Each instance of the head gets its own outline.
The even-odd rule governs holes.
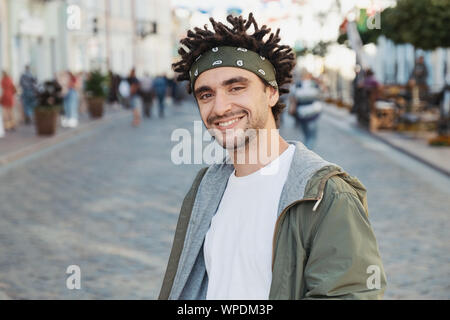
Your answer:
[[[417,63],[422,64],[424,64],[424,57],[423,56],[419,56],[417,60]]]
[[[302,80],[312,80],[312,78],[313,78],[311,73],[309,72],[305,72],[302,76]]]
[[[292,70],[295,65],[295,55],[289,46],[279,44],[279,28],[275,34],[265,25],[259,28],[251,13],[246,21],[242,16],[236,17],[229,15],[227,19],[231,26],[209,19],[214,30],[209,30],[206,25],[204,29],[196,28],[188,31],[187,37],[181,40],[183,47],[178,50],[182,60],[173,64],[174,71],[178,73],[177,81],[191,80],[190,72],[193,65],[202,54],[215,48],[226,47],[244,48],[256,54],[271,64],[275,72],[276,87],[272,85],[257,73],[239,67],[225,66],[205,70],[198,75],[193,86],[190,81],[188,85],[188,92],[193,93],[198,105],[202,120],[207,128],[212,130],[213,135],[224,148],[237,148],[246,143],[252,136],[246,133],[251,129],[269,129],[278,127],[279,117],[285,106],[279,101],[280,95],[288,93],[288,87],[283,85],[292,81]],[[253,26],[253,34],[247,31]]]

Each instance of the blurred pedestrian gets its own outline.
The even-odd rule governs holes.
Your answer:
[[[355,70],[355,77],[352,82],[353,94],[353,105],[351,110],[350,113],[354,114],[358,114],[358,109],[361,105],[363,101],[364,97],[363,87],[364,85],[364,72],[360,65],[356,65]]]
[[[410,84],[413,86],[417,87],[419,91],[419,98],[422,100],[426,99],[428,92],[427,78],[428,76],[428,70],[424,62],[424,58],[425,57],[421,56],[416,59],[414,68],[413,69],[410,76]]]
[[[109,82],[108,95],[107,99],[108,103],[112,105],[113,109],[116,109],[119,101],[119,85],[121,80],[119,75],[115,74],[112,70],[109,70],[108,75]]]
[[[119,99],[119,103],[121,104],[123,108],[128,109],[130,108],[129,102],[130,96],[130,85],[127,78],[125,76],[124,78],[120,77],[120,80],[118,90],[119,96],[118,94]]]
[[[31,123],[33,116],[34,107],[36,106],[37,102],[37,82],[36,78],[32,74],[29,65],[27,65],[24,72],[20,78],[20,85],[22,93],[21,98],[24,112],[25,122],[27,124]]]
[[[378,98],[380,89],[380,84],[377,80],[372,69],[368,68],[365,72],[365,77],[363,83],[364,91],[365,89],[367,99],[368,99],[370,113],[374,111],[374,109],[375,102]]]
[[[413,69],[410,76],[410,79],[413,79],[417,85],[426,85],[427,83],[428,71],[426,66],[424,62],[424,58],[425,57],[421,56],[420,57],[416,59],[414,68]]]
[[[162,118],[164,117],[165,102],[165,98],[167,93],[168,84],[167,82],[167,78],[163,75],[159,75],[161,76],[156,77],[153,82],[153,89],[155,93],[158,100],[159,112],[159,117]]]
[[[77,80],[76,81],[76,89],[78,97],[79,114],[86,114],[88,111],[87,103],[85,93],[84,87],[87,76],[87,72],[81,71],[74,75],[75,76]]]
[[[374,90],[379,89],[380,85],[380,84],[377,80],[372,69],[368,68],[365,73],[366,76],[365,77],[363,83],[364,88]]]
[[[304,136],[304,144],[308,149],[312,150],[316,144],[318,128],[318,120],[321,113],[322,107],[321,103],[319,99],[320,91],[317,84],[309,73],[305,73],[301,81],[296,81],[291,87],[290,104],[289,113],[295,118],[297,126],[300,127]]]
[[[151,110],[153,102],[153,95],[152,84],[152,80],[149,74],[146,72],[141,80],[140,89],[140,93],[142,98],[144,115],[148,118],[152,117],[151,116]]]
[[[174,77],[169,77],[171,78],[167,78],[167,83],[172,101],[177,101],[177,89],[176,91],[177,85]]]
[[[63,103],[65,116],[61,118],[61,123],[63,127],[69,127],[74,128],[78,126],[78,95],[77,91],[78,81],[77,77],[70,71],[66,71],[67,82],[64,84],[67,86],[64,91],[64,98]]]
[[[5,131],[3,125],[3,115],[2,108],[0,108],[0,138],[3,138],[5,135]]]
[[[2,71],[2,76],[1,83],[2,93],[0,99],[0,103],[2,107],[3,111],[3,115],[4,129],[7,131],[12,130],[10,131],[15,131],[16,125],[14,114],[15,94],[17,90],[16,89],[11,78],[6,71]]]
[[[132,124],[136,127],[140,125],[141,118],[140,111],[140,100],[139,93],[140,83],[136,76],[135,69],[136,68],[132,68],[129,75],[128,80],[130,87],[130,106],[133,112],[133,120]]]

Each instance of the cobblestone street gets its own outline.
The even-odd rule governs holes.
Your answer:
[[[171,149],[177,143],[170,140],[174,128],[185,128],[193,132],[193,120],[199,120],[198,112],[192,103],[169,107],[165,118],[144,119],[140,127],[131,127],[131,115],[72,138],[50,149],[41,151],[24,161],[17,161],[0,170],[0,298],[23,299],[155,299],[158,295],[170,250],[178,214],[181,203],[196,173],[203,165],[176,165],[171,162]],[[338,119],[326,113],[321,116],[318,143],[315,151],[324,158],[341,166],[352,175],[358,177],[368,190],[368,201],[370,218],[377,237],[388,280],[386,299],[450,299],[449,237],[450,221],[450,179],[384,144],[356,127],[350,118]],[[81,290],[67,290],[66,285],[66,267],[77,264],[81,269]],[[301,139],[301,133],[287,116],[283,120],[282,135],[287,139]]]

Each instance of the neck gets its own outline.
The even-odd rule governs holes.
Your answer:
[[[235,170],[235,176],[240,177],[245,176],[257,171],[279,157],[289,146],[289,145],[279,134],[278,130],[274,129],[264,129],[260,131],[259,130],[257,135],[253,137],[243,146],[230,152]]]

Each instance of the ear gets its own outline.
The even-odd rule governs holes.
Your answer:
[[[267,89],[269,101],[269,106],[271,107],[275,106],[279,99],[279,94],[278,89],[271,86],[268,86],[268,91]]]

